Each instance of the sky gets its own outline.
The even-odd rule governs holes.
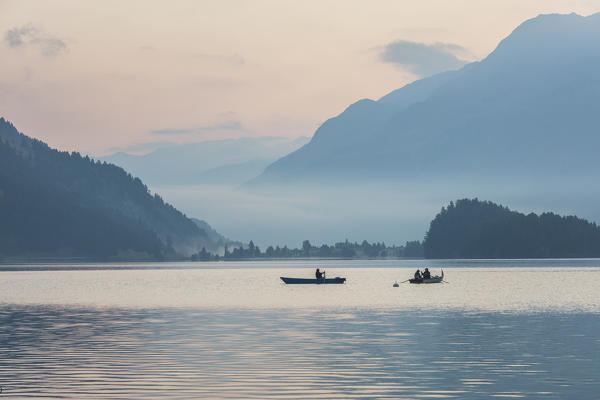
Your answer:
[[[0,115],[14,123],[19,130],[61,149],[101,155],[155,143],[196,141],[247,136],[311,136],[320,124],[362,97],[376,99],[416,79],[483,58],[520,23],[541,13],[575,13],[587,15],[600,10],[600,0],[555,0],[355,1],[351,0],[289,1],[185,1],[93,1],[61,0],[54,1],[0,0]]]

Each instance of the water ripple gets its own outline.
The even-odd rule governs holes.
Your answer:
[[[600,391],[600,319],[594,314],[514,314],[443,312],[408,312],[400,310],[350,310],[340,313],[311,310],[264,310],[232,309],[210,310],[170,309],[120,309],[44,306],[10,305],[0,309],[0,382],[8,398],[71,398],[138,399],[154,397],[176,399],[208,398],[281,399],[397,398],[480,399],[486,397],[560,399],[564,398],[593,399]]]

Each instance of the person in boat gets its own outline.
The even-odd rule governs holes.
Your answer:
[[[414,275],[414,279],[420,280],[421,278],[422,280],[422,276],[421,273],[419,269],[417,269]]]
[[[315,273],[316,279],[324,279],[325,275],[325,271],[323,271],[321,272],[319,268],[317,268]]]
[[[423,279],[430,279],[431,277],[430,270],[429,272],[428,268],[425,268],[424,272],[423,273]]]

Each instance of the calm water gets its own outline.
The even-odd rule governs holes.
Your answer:
[[[312,276],[306,262],[136,264],[38,265],[0,266],[0,384],[5,398],[270,398],[293,399],[381,398],[408,399],[439,398],[471,399],[500,398],[563,399],[600,399],[600,260],[552,260],[544,261],[479,261],[459,262],[337,261],[309,262],[325,267],[329,275],[349,278],[346,285],[284,286],[278,276]],[[426,264],[437,270],[444,265],[448,284],[391,286]]]

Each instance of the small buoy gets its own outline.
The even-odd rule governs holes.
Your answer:
[[[396,281],[393,285],[393,287],[399,287],[398,281],[397,283]]]

